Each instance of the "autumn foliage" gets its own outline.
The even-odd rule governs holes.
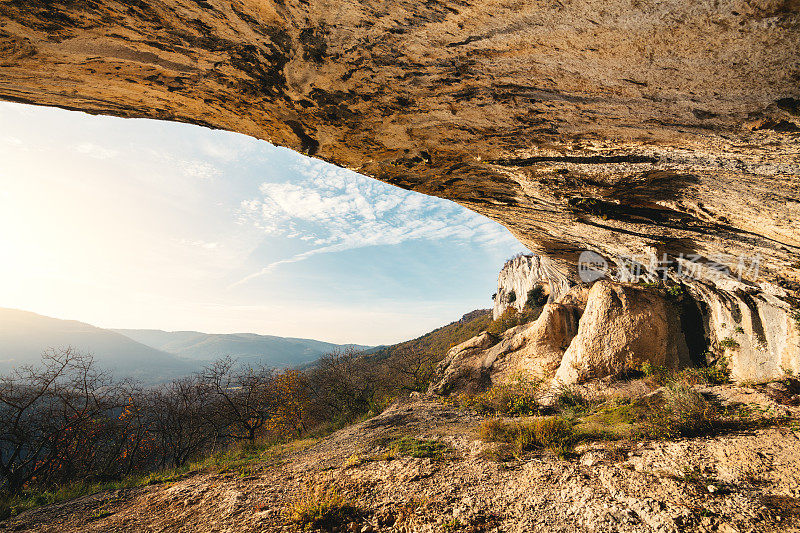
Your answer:
[[[67,350],[45,352],[40,367],[23,367],[0,379],[0,489],[11,493],[32,487],[51,488],[78,481],[107,481],[169,467],[180,467],[188,461],[221,449],[236,441],[262,439],[283,440],[301,435],[310,424],[309,382],[304,374],[296,370],[277,371],[236,366],[230,358],[218,361],[199,373],[152,388],[145,388],[133,382],[113,380],[110,375],[96,369],[91,357]]]

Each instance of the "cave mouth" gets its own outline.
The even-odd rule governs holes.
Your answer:
[[[710,344],[704,325],[706,321],[707,310],[707,306],[704,302],[696,300],[689,295],[681,300],[679,311],[680,315],[680,322],[689,354],[690,359],[696,366],[707,366],[708,362],[705,356]]]

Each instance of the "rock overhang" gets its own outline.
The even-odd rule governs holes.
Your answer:
[[[453,200],[505,225],[530,249],[550,257],[572,275],[580,251],[593,249],[611,261],[630,255],[729,257],[728,268],[741,257],[761,257],[761,270],[748,282],[770,284],[770,290],[796,306],[800,281],[800,7],[795,1],[649,2],[492,3],[459,0],[410,4],[347,3],[338,1],[170,0],[151,2],[9,0],[0,3],[0,95],[2,99],[122,116],[166,119],[237,131],[289,147],[404,188]]]

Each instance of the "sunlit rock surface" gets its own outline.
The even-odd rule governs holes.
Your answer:
[[[537,288],[541,291],[542,298],[547,297],[550,301],[554,301],[567,292],[571,284],[568,275],[546,257],[533,254],[517,256],[506,262],[498,277],[498,287],[494,297],[493,318],[497,319],[509,305],[513,307],[518,311],[522,311],[527,302],[529,292]]]
[[[622,375],[627,371],[641,368],[645,362],[652,366],[675,370],[689,365],[689,353],[681,327],[677,306],[668,299],[652,291],[637,287],[617,284],[603,280],[595,283],[588,294],[586,307],[580,320],[577,334],[564,354],[555,376],[555,382],[562,384],[574,384],[597,378]]]
[[[721,358],[725,360],[735,381],[761,382],[800,372],[800,325],[786,302],[769,294],[747,292],[745,284],[726,277],[713,284],[691,279],[670,280],[670,286],[647,283],[623,283],[609,279],[602,279],[591,284],[577,283],[546,304],[536,321],[514,327],[499,335],[484,333],[452,348],[438,367],[429,392],[437,394],[480,390],[523,377],[559,386],[575,384],[599,378],[623,376],[642,368],[645,363],[652,368],[678,369],[715,363]],[[518,257],[506,263],[499,275],[499,286],[511,279],[533,280],[534,285],[542,281],[531,274],[530,262]]]
[[[615,2],[596,0],[548,3],[447,0],[428,3],[240,0],[81,1],[5,0],[0,1],[0,98],[108,114],[181,121],[241,132],[304,152],[393,184],[453,200],[503,223],[531,249],[571,265],[585,247],[609,255],[640,253],[648,246],[660,253],[763,255],[760,278],[795,294],[800,286],[800,161],[800,53],[800,8],[796,0]]]

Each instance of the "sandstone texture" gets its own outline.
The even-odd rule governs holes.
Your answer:
[[[747,279],[752,289],[767,281],[783,297],[798,297],[800,236],[800,5],[797,0],[641,1],[574,0],[565,2],[438,0],[429,2],[316,0],[0,0],[0,99],[122,116],[180,121],[241,132],[285,146],[405,188],[454,200],[507,226],[524,244],[570,269],[582,249],[596,250],[611,260],[620,255],[653,253],[672,262],[689,253],[708,258],[723,253],[722,263],[734,269],[739,255],[761,255],[762,269]]]

